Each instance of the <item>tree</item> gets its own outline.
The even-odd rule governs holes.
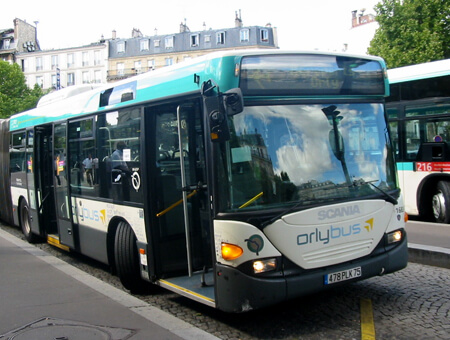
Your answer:
[[[446,0],[383,0],[375,6],[376,16],[379,26],[368,50],[369,54],[377,55],[384,58],[388,67],[392,68],[443,59],[450,58],[450,1]]]
[[[9,64],[8,62],[0,60],[0,118],[6,118],[15,113],[27,110],[35,107],[39,99],[44,94],[41,88],[36,84],[33,89],[29,89],[26,84],[25,77],[17,64]]]

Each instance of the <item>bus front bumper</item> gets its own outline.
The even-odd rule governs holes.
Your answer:
[[[216,266],[216,305],[218,309],[228,312],[244,312],[272,305],[280,302],[352,282],[361,280],[380,275],[391,273],[406,267],[408,260],[407,238],[405,237],[402,242],[388,252],[361,260],[337,265],[330,267],[308,271],[301,274],[287,277],[269,278],[261,278],[247,275],[236,269],[219,263]],[[327,274],[345,271],[355,267],[361,267],[361,276],[356,278],[332,284],[326,284],[324,279]]]

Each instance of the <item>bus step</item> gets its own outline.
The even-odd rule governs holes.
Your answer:
[[[191,277],[187,276],[169,278],[157,281],[157,284],[167,289],[189,298],[210,306],[215,307],[214,283],[213,272],[206,273],[203,271],[193,273]],[[208,283],[206,284],[202,281],[204,280]]]
[[[54,234],[50,234],[48,235],[47,236],[47,243],[51,245],[61,249],[68,252],[70,251],[70,248],[60,243],[59,236]]]

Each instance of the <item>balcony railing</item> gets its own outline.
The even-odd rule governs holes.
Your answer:
[[[139,74],[154,70],[156,68],[152,67],[142,67],[138,69],[133,68],[120,70],[109,70],[107,73],[107,79],[108,81],[113,80],[125,79]]]

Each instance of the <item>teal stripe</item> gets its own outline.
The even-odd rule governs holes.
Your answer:
[[[397,165],[397,170],[400,171],[413,171],[414,169],[414,163],[412,162],[398,162]]]

